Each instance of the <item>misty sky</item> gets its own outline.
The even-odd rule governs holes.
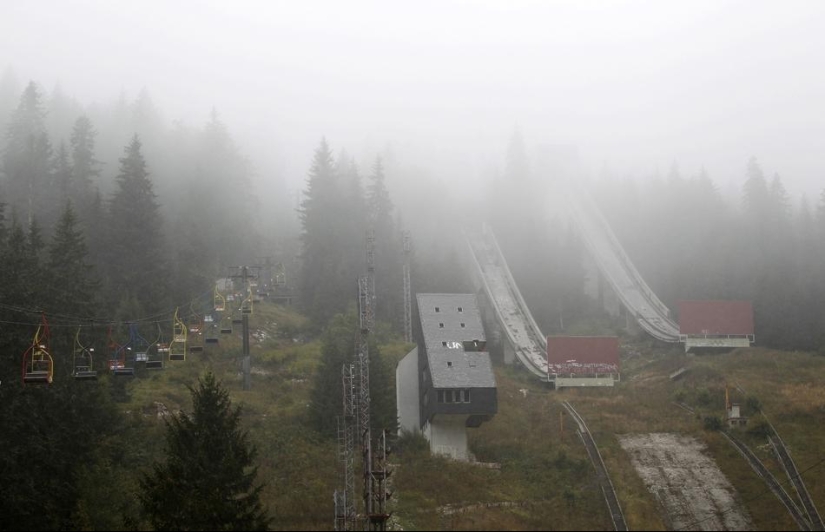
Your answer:
[[[643,2],[457,1],[207,1],[0,0],[0,69],[12,65],[21,83],[36,79],[49,91],[59,79],[64,90],[84,103],[111,101],[122,89],[131,98],[145,85],[169,122],[175,118],[200,126],[214,105],[264,175],[273,167],[300,187],[316,143],[325,135],[335,149],[345,147],[364,162],[391,142],[395,153],[445,179],[476,180],[489,163],[501,164],[507,140],[518,125],[532,151],[540,144],[576,146],[586,168],[597,174],[605,166],[617,175],[666,173],[674,159],[684,174],[693,174],[703,165],[722,188],[742,181],[748,157],[755,154],[769,176],[778,171],[796,200],[803,191],[812,196],[825,187],[825,1]]]

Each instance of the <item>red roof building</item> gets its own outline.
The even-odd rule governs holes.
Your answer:
[[[711,300],[709,301],[680,301],[678,305],[680,334],[691,336],[754,336],[753,312],[752,303],[745,301],[727,301]]]
[[[550,375],[603,375],[619,373],[619,345],[617,337],[558,336],[549,336],[547,340],[548,371]]]

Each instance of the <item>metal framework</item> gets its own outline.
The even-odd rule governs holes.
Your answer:
[[[343,415],[337,418],[338,428],[338,449],[343,485],[343,489],[334,491],[335,510],[335,530],[355,530],[357,526],[357,519],[354,476],[354,445],[356,409],[356,399],[353,363],[342,365]]]
[[[409,231],[404,231],[402,235],[402,242],[404,258],[403,264],[404,318],[405,342],[412,343],[412,315],[411,292],[410,265],[410,258],[412,249],[411,240],[411,235]]]

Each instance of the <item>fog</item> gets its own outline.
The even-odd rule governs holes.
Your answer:
[[[402,164],[412,165],[455,190],[474,188],[503,163],[508,138],[518,128],[535,158],[549,145],[577,151],[585,173],[640,177],[666,173],[675,161],[684,173],[697,173],[702,166],[722,189],[741,187],[749,157],[756,156],[768,174],[779,173],[795,202],[803,193],[816,198],[825,177],[825,4],[821,2],[618,2],[472,1],[366,2],[360,1],[244,2],[164,1],[121,2],[50,0],[27,2],[4,0],[0,20],[0,68],[11,67],[21,86],[33,78],[49,92],[57,83],[84,106],[111,101],[122,92],[132,99],[145,86],[167,120],[201,125],[215,107],[255,167],[258,179],[284,179],[294,191],[302,188],[313,150],[324,136],[336,151],[344,147],[365,171],[377,152],[391,153]]]

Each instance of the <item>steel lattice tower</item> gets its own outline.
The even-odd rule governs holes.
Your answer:
[[[343,415],[337,418],[338,430],[338,449],[343,485],[343,490],[336,490],[334,494],[335,512],[335,530],[356,530],[357,519],[353,464],[356,409],[356,397],[353,364],[343,364],[342,369],[342,383]]]
[[[412,316],[411,293],[410,264],[410,257],[412,249],[411,240],[411,236],[409,231],[404,231],[402,235],[402,240],[404,259],[403,263],[404,319],[405,341],[411,344],[412,340]]]

